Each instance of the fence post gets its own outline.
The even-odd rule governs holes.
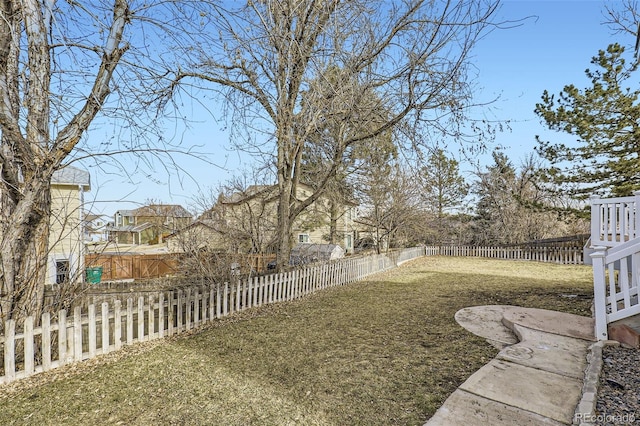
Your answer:
[[[591,206],[591,232],[592,244],[595,244],[596,242],[601,240],[601,226],[604,224],[601,224],[601,219],[602,219],[600,214],[601,210],[601,205],[599,202],[601,196],[594,194],[589,198]]]
[[[4,373],[6,382],[12,382],[15,378],[15,328],[16,324],[15,320],[6,320],[5,325],[4,362]]]
[[[594,285],[595,336],[597,340],[605,340],[608,338],[607,323],[607,310],[606,294],[605,265],[606,247],[598,246],[594,248],[595,252],[591,254],[593,271]]]

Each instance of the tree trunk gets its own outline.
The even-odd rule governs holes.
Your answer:
[[[6,320],[15,319],[21,325],[27,316],[34,316],[35,325],[39,324],[43,306],[44,286],[46,276],[48,255],[49,225],[51,206],[49,187],[50,179],[35,178],[30,181],[31,185],[25,185],[21,194],[17,197],[18,193],[7,188],[0,188],[1,225],[0,230],[0,334],[4,333],[4,324]]]
[[[335,244],[338,238],[337,231],[337,223],[339,215],[337,203],[333,199],[330,202],[330,221],[329,244]]]
[[[291,209],[291,202],[293,183],[291,179],[287,178],[286,174],[281,173],[279,177],[280,178],[278,183],[279,187],[278,220],[278,227],[276,235],[277,241],[277,252],[276,263],[278,271],[283,271],[288,267],[291,250],[291,239],[292,223],[290,219]]]

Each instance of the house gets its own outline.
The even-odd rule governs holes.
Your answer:
[[[59,284],[65,282],[82,280],[84,275],[84,233],[83,226],[85,222],[83,207],[84,207],[84,193],[90,190],[90,176],[88,172],[74,167],[69,166],[57,171],[53,174],[50,187],[51,201],[51,209],[49,247],[46,284]]]
[[[205,219],[198,219],[181,230],[165,237],[164,239],[167,244],[168,251],[172,253],[192,253],[214,247],[218,247],[223,245],[223,238],[222,233],[216,230],[216,225],[213,220]]]
[[[84,217],[84,236],[85,242],[104,242],[108,240],[108,228],[114,224],[110,221],[110,217],[106,215],[100,214],[87,213]]]
[[[163,204],[152,204],[132,210],[120,210],[115,213],[114,220],[114,224],[108,228],[109,240],[121,244],[158,244],[163,243],[163,238],[190,225],[193,221],[193,216],[185,209],[181,205]]]
[[[178,240],[218,250],[240,253],[272,253],[276,239],[278,197],[276,185],[252,185],[243,191],[239,191],[227,196],[220,196],[214,206],[203,214],[192,226],[189,238],[174,236],[176,243],[171,243],[176,250]],[[293,235],[294,243],[326,244],[332,242],[342,247],[345,252],[349,253],[353,251],[354,232],[353,221],[355,217],[356,203],[347,203],[336,206],[328,197],[322,197],[310,205],[293,223]],[[297,195],[300,201],[307,199],[312,193],[312,187],[299,183]],[[197,229],[202,230],[202,235],[198,235]]]

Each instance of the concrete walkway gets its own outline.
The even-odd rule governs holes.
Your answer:
[[[501,350],[495,358],[475,373],[452,394],[426,424],[430,426],[441,425],[454,426],[461,425],[571,425],[574,421],[575,411],[581,400],[589,347],[594,343],[594,323],[592,318],[545,310],[511,306],[493,305],[467,308],[458,311],[455,318],[459,324],[475,334],[483,337]]]

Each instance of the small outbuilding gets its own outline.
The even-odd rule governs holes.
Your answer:
[[[345,250],[337,244],[300,243],[293,248],[291,252],[291,259],[290,263],[294,264],[302,264],[320,261],[327,261],[339,259],[345,257]]]

